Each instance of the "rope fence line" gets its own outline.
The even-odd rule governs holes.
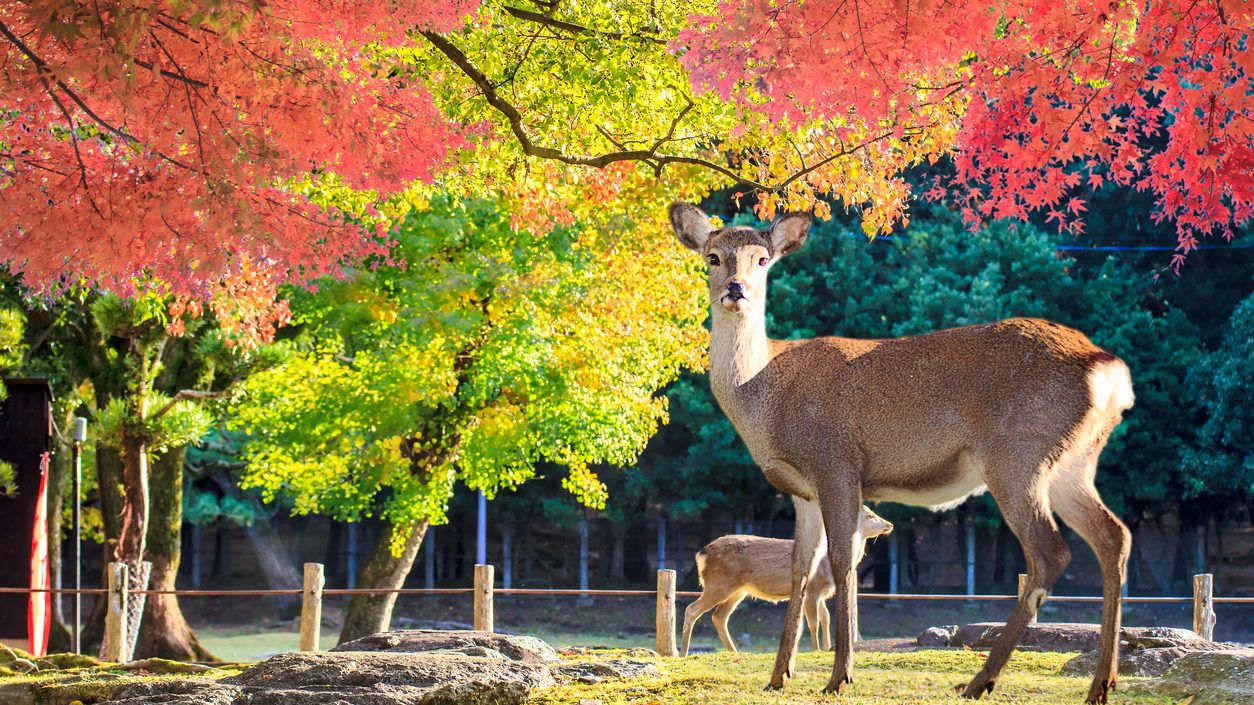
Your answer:
[[[657,590],[626,589],[620,590],[524,588],[495,588],[493,565],[476,565],[473,588],[376,588],[326,589],[322,563],[305,563],[302,589],[178,590],[129,590],[126,580],[110,580],[109,589],[42,589],[0,587],[0,594],[105,595],[111,611],[123,612],[129,596],[170,595],[189,597],[235,597],[302,596],[300,647],[302,651],[318,651],[323,596],[370,595],[474,595],[474,629],[493,632],[494,595],[512,596],[656,597],[657,652],[664,656],[676,656],[676,598],[699,598],[701,591],[675,591],[676,570],[659,570]],[[1254,604],[1254,597],[1216,597],[1213,593],[1213,574],[1194,575],[1194,596],[1123,596],[1124,603],[1172,603],[1193,605],[1193,631],[1203,638],[1211,640],[1216,620],[1214,604]],[[861,593],[854,599],[938,601],[1012,601],[1020,599],[1019,595],[979,594]],[[106,635],[105,642],[115,644],[124,643],[125,632],[139,627],[120,614],[106,620]],[[1101,603],[1101,596],[1050,596],[1053,602]],[[110,564],[110,576],[119,568],[121,576],[126,574],[124,564]],[[111,660],[124,661],[130,659],[128,654],[121,653]],[[1025,583],[1021,574],[1020,585]]]
[[[546,596],[631,597],[655,597],[657,590],[631,589],[592,589],[492,588],[495,595]],[[302,595],[303,589],[220,589],[131,590],[131,595],[173,595],[183,597],[261,597]],[[1018,599],[1018,595],[988,594],[918,593],[860,593],[858,599],[940,601],[1013,601]],[[337,588],[322,590],[323,595],[338,596],[393,594],[411,596],[472,594],[475,588]],[[0,594],[106,595],[109,591],[105,588],[61,589],[43,589],[0,587]],[[1190,603],[1196,599],[1190,596],[1124,596],[1123,603]],[[1049,595],[1049,602],[1100,603],[1103,598],[1099,596]],[[1216,596],[1211,599],[1214,604],[1254,604],[1254,597]],[[701,591],[675,591],[676,598],[695,598],[701,596]]]

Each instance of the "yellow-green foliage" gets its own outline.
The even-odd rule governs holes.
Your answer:
[[[839,697],[819,695],[830,674],[832,654],[805,652],[798,656],[796,676],[784,692],[764,692],[775,654],[731,654],[726,652],[675,659],[657,659],[661,677],[619,680],[608,679],[594,685],[570,683],[536,693],[530,702],[536,705],[564,705],[585,699],[598,700],[605,705],[629,704],[640,705],[808,705],[818,703],[848,705],[929,705],[959,701],[952,689],[966,682],[981,666],[986,653],[973,651],[928,650],[909,653],[856,653],[853,685]],[[1016,652],[993,692],[979,702],[1031,705],[1073,705],[1084,702],[1090,679],[1059,675],[1060,667],[1075,654],[1027,652]],[[1171,699],[1129,696],[1121,689],[1116,697],[1121,705],[1169,705]]]
[[[261,488],[268,501],[281,493],[291,497],[296,513],[321,512],[348,518],[376,511],[401,528],[423,519],[441,523],[455,479],[489,494],[526,482],[542,461],[565,466],[564,487],[588,505],[603,506],[606,492],[592,465],[631,463],[666,415],[665,397],[657,392],[683,369],[700,366],[706,338],[697,269],[671,240],[662,209],[651,199],[636,199],[637,210],[618,210],[614,221],[572,224],[541,233],[513,227],[510,216],[491,202],[438,199],[427,210],[412,212],[397,231],[394,255],[404,263],[355,273],[348,281],[325,283],[317,294],[294,296],[294,311],[303,335],[286,346],[286,362],[250,377],[230,421],[248,435],[243,485]]]

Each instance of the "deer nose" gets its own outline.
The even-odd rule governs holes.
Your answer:
[[[737,281],[733,281],[727,284],[727,295],[734,300],[745,299],[744,293],[743,284]]]

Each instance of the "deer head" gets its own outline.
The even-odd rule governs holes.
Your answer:
[[[782,215],[766,230],[740,226],[729,226],[714,231],[707,215],[694,205],[681,203],[671,206],[669,215],[677,237],[684,246],[702,255],[708,264],[710,303],[731,313],[760,312],[764,309],[768,269],[781,258],[799,249],[806,239],[812,220],[808,214],[797,213]]]

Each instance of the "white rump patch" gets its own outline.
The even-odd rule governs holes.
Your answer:
[[[1117,359],[1097,364],[1090,372],[1088,379],[1092,406],[1099,412],[1120,412],[1133,406],[1134,398],[1129,370],[1123,362]]]

